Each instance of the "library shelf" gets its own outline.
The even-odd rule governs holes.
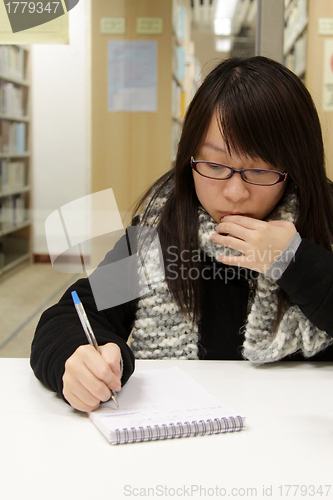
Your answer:
[[[1,45],[0,50],[0,276],[31,257],[31,221],[30,217],[31,193],[31,155],[29,150],[31,121],[29,111],[30,100],[29,49],[25,47],[16,45]]]

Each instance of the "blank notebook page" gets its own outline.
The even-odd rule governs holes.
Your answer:
[[[234,428],[220,429],[219,433],[234,430],[241,430],[243,426],[243,420],[237,412],[222,404],[213,396],[195,381],[178,368],[174,368],[136,372],[117,395],[119,406],[118,411],[111,400],[101,405],[99,409],[89,414],[90,418],[103,434],[112,442],[116,440],[113,434],[126,433],[130,430],[141,429],[140,437],[134,435],[134,430],[126,442],[161,439],[172,437],[183,437],[183,434],[177,436],[162,434],[158,431],[158,427],[165,430],[167,426],[187,425],[185,430],[189,429],[189,424],[201,422],[200,434],[217,432],[216,428],[210,432],[208,427],[204,433],[203,422],[213,421],[217,419],[238,419],[237,424]],[[154,435],[148,434],[143,437],[142,429],[157,429]],[[196,435],[194,431],[184,435]]]

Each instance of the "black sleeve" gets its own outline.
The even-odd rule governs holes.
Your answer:
[[[328,250],[305,239],[303,239],[293,259],[277,283],[299,307],[304,314],[315,326],[324,331],[329,335],[333,337],[333,253]]]
[[[122,385],[124,385],[134,370],[134,356],[126,342],[130,334],[135,318],[137,307],[137,299],[103,310],[97,310],[89,279],[85,278],[79,280],[68,289],[58,303],[45,311],[42,315],[37,327],[32,344],[30,363],[37,378],[49,388],[62,396],[63,385],[62,380],[66,361],[80,345],[88,343],[75,309],[71,295],[71,291],[75,290],[83,304],[99,345],[103,345],[110,342],[114,342],[120,347],[123,360],[123,368]],[[128,247],[125,235],[107,255],[101,266],[118,260],[124,256],[123,249]]]

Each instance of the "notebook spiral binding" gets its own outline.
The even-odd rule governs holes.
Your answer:
[[[136,427],[116,429],[116,444],[123,444],[147,441],[171,439],[184,437],[209,435],[223,433],[241,431],[244,427],[244,419],[240,416],[226,418],[202,420],[189,422],[179,422],[175,425],[174,423],[166,424],[135,428]]]

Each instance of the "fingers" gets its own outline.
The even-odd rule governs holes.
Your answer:
[[[261,227],[259,221],[245,217],[238,217],[234,216],[233,218],[238,220],[238,224],[236,221],[224,221],[217,225],[216,228],[217,233],[212,235],[212,240],[216,243],[233,249],[239,251],[244,254],[249,248],[249,243],[251,243],[261,234],[259,230],[265,231],[265,227]],[[240,224],[242,219],[246,220],[247,226]]]
[[[247,242],[238,238],[234,237],[234,235],[229,234],[225,235],[213,234],[211,238],[213,242],[226,247],[239,251],[244,254],[247,250],[248,246]]]
[[[230,232],[225,230],[227,228],[232,228],[235,230],[242,228],[252,230],[263,230],[266,225],[273,225],[278,226],[285,229],[289,231],[293,229],[295,225],[291,222],[286,220],[279,220],[265,221],[244,216],[234,215],[236,216],[227,216],[222,218],[220,223],[215,228],[218,233],[223,233]],[[230,224],[227,227],[226,224]]]
[[[240,225],[233,221],[225,221],[225,223],[223,218],[223,222],[217,225],[215,229],[218,232],[212,235],[212,240],[216,243],[233,249],[239,251],[244,254],[249,248],[248,242],[251,241],[253,230],[254,229],[250,230],[242,225]],[[239,221],[242,219],[247,219],[251,221],[251,219],[245,217],[241,217],[233,216],[233,219],[238,219]]]
[[[100,347],[100,351],[102,356],[111,369],[111,370],[120,380],[121,370],[120,364],[121,358],[121,353],[120,349],[118,345],[113,343],[109,343]]]
[[[215,229],[218,234],[226,234],[231,236],[235,238],[241,239],[245,241],[251,241],[259,233],[267,231],[267,222],[254,219],[247,217],[233,216],[232,219],[228,217],[225,217],[220,224],[217,225]]]
[[[220,231],[219,226],[222,224],[230,223],[241,226],[241,227],[249,229],[256,229],[261,226],[264,221],[245,216],[235,215],[230,215],[222,218],[220,224],[215,229],[219,232],[223,232],[225,231]]]
[[[79,384],[76,388],[75,392],[70,391],[70,384],[64,382],[64,387],[63,392],[64,396],[69,403],[74,408],[80,411],[90,412],[95,410],[100,406],[100,401],[89,392],[89,391]]]
[[[220,255],[219,260],[225,264],[245,267],[262,273],[266,273],[273,263],[281,254],[287,246],[297,231],[293,223],[288,221],[270,221],[268,222],[241,216],[228,216],[223,218],[221,223],[216,226],[216,230],[221,234],[212,234],[212,240],[216,243],[233,249],[243,253],[239,256],[228,256]]]
[[[101,347],[101,354],[89,345],[80,346],[65,363],[65,371],[63,377],[63,394],[67,401],[75,408],[81,411],[92,411],[98,407],[101,401],[106,401],[110,399],[111,395],[111,390],[119,391],[121,387],[119,362],[120,358],[120,350],[118,346],[105,348],[111,346],[115,344],[107,344]],[[115,367],[116,373],[113,372],[112,367]],[[108,360],[103,359],[105,354]]]
[[[97,410],[100,405],[100,403],[94,406],[90,406],[85,403],[75,396],[73,396],[73,399],[71,405],[74,409],[84,412],[91,412]],[[66,397],[67,401],[69,400]]]

